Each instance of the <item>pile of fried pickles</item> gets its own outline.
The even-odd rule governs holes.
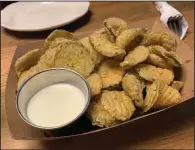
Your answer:
[[[180,91],[183,86],[183,82],[175,80],[174,67],[182,67],[182,59],[176,54],[177,44],[176,39],[163,30],[156,32],[150,32],[145,28],[131,28],[125,20],[113,17],[104,20],[102,29],[94,31],[90,36],[79,39],[71,33],[64,30],[54,30],[45,40],[42,48],[29,51],[18,59],[15,64],[16,73],[18,78],[17,90],[31,76],[45,69],[54,68],[66,68],[71,69],[81,74],[88,82],[90,86],[92,98],[88,109],[86,115],[91,121],[93,125],[101,127],[109,127],[119,123],[130,119],[137,109],[141,110],[143,114],[149,111],[168,107],[176,104],[181,101],[181,96]]]

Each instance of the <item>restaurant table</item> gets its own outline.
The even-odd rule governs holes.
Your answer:
[[[128,132],[128,125],[121,131],[123,135],[118,136],[118,133],[114,133],[106,136],[97,135],[93,135],[92,138],[80,140],[75,139],[71,139],[51,141],[25,140],[16,140],[11,137],[6,120],[5,111],[5,94],[6,82],[11,62],[15,51],[18,44],[26,43],[32,41],[44,39],[52,30],[40,32],[15,32],[6,30],[1,28],[1,149],[46,149],[53,148],[58,149],[62,148],[73,149],[106,149],[153,149],[157,148],[164,149],[194,149],[194,115],[193,110],[191,107],[185,112],[183,116],[171,115],[170,112],[165,112],[161,122],[150,119],[151,124],[146,124],[153,127],[145,128],[145,124],[142,125],[140,129],[144,128],[140,131],[147,131],[140,134],[137,138],[132,138],[135,136]],[[104,19],[110,17],[121,17],[128,20],[130,22],[157,17],[161,17],[152,2],[91,2],[90,11],[83,17],[77,21],[63,27],[65,29],[74,32],[82,32],[86,30],[94,30],[100,28]],[[189,24],[188,35],[183,41],[187,44],[194,50],[194,2],[170,2],[171,5],[184,14],[185,17]],[[190,106],[181,106],[185,108]],[[190,103],[185,105],[193,105]]]

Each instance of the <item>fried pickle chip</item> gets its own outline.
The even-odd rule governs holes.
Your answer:
[[[85,37],[85,38],[80,39],[80,42],[88,49],[91,56],[94,61],[96,66],[97,66],[103,61],[104,57],[99,53],[95,50],[89,41],[89,37]]]
[[[138,37],[134,39],[130,42],[130,43],[126,48],[126,53],[127,53],[132,50],[136,48],[136,47],[140,45],[139,42],[139,37]]]
[[[101,101],[101,103],[104,109],[113,117],[117,120],[120,121],[125,121],[129,119],[133,114],[135,110],[135,108],[132,101],[130,97],[125,94],[124,91],[112,91],[104,90],[102,94]]]
[[[27,70],[31,67],[37,64],[39,59],[40,59],[41,55],[44,53],[42,49],[36,49],[32,50],[23,55],[19,58],[16,60],[15,67],[17,77],[19,78],[22,73],[23,72]]]
[[[164,53],[164,58],[171,64],[176,67],[181,67],[183,64],[181,59],[175,52],[171,51],[172,52],[168,52]]]
[[[98,69],[98,72],[97,72],[100,76],[102,80],[103,88],[107,88],[119,85],[122,80],[122,79],[124,75],[124,70],[118,66],[120,62],[116,60],[112,59],[108,59],[104,61],[100,64],[100,65]]]
[[[115,32],[112,28],[112,26],[106,23],[104,25],[107,31],[108,38],[113,44],[115,42],[116,38],[116,36],[114,32]]]
[[[139,46],[137,47],[133,50],[128,53],[125,58],[123,62],[120,63],[120,66],[126,69],[127,69],[131,68],[140,63],[146,60],[150,53],[149,52],[148,48],[144,46]]]
[[[23,72],[19,78],[18,83],[17,89],[19,89],[22,84],[29,78],[35,74],[46,69],[54,67],[55,58],[57,51],[57,49],[48,49],[40,58],[37,64],[33,66],[29,69]]]
[[[147,31],[147,29],[143,28],[136,28],[134,29],[130,29],[122,31],[119,35],[116,40],[116,45],[119,47],[123,49],[128,50],[128,47],[132,47],[131,43],[132,44],[136,44],[132,42],[136,39],[136,38],[142,36],[140,37],[144,36],[144,35]]]
[[[159,72],[158,72],[156,67],[152,65],[144,64],[137,64],[139,65],[135,66],[135,70],[139,75],[139,76],[148,81],[151,81],[152,82],[159,78]]]
[[[60,38],[55,38],[54,40],[50,42],[50,44],[48,49],[49,51],[50,49],[54,49],[61,46],[62,44],[75,42],[69,39],[66,39],[66,38],[61,38],[61,37]],[[76,41],[75,41],[76,42]]]
[[[154,103],[153,108],[154,109],[159,109],[164,108],[177,104],[181,101],[181,95],[178,90],[175,89],[170,86],[166,85],[168,84],[161,83],[160,87],[160,91],[157,101]]]
[[[144,105],[143,112],[145,112],[149,111],[157,100],[159,95],[160,86],[161,82],[157,80],[158,81],[155,81],[151,84],[147,86],[146,91],[146,96],[144,101]]]
[[[162,68],[172,69],[174,67],[166,61],[167,60],[155,54],[151,53],[148,57],[146,61],[147,64],[149,64]]]
[[[92,59],[89,53],[82,44],[76,41],[66,40],[64,41],[66,42],[60,42],[61,44],[58,43],[55,49],[48,49],[41,57],[37,64],[38,65],[36,65],[32,67],[28,70],[23,73],[19,79],[18,86],[18,87],[27,79],[31,76],[45,69],[56,67],[54,68],[64,68],[71,69],[79,73],[85,77],[88,77],[94,69],[95,64]]]
[[[46,63],[42,62],[40,62],[36,65],[31,67],[29,70],[25,71],[20,75],[17,86],[17,90],[19,90],[19,89],[26,80],[34,75],[39,72],[49,68],[49,67]]]
[[[107,37],[106,36],[106,35],[95,33],[97,34],[92,34],[89,38],[90,43],[91,43],[96,50],[103,55],[108,57],[112,57],[120,55],[120,56],[122,55],[123,57],[126,53],[125,50],[118,47],[113,43],[111,43]]]
[[[101,77],[98,75],[100,74],[94,73],[90,75],[87,79],[88,82],[90,87],[91,93],[91,95],[92,97],[96,95],[100,94],[102,88],[102,84]]]
[[[109,36],[109,38],[111,42],[115,42],[118,32],[122,32],[121,31],[129,28],[129,27],[126,21],[125,21],[120,18],[113,17],[111,18],[105,19],[103,23],[104,26],[107,31],[107,32]]]
[[[123,77],[122,82],[122,86],[124,91],[133,101],[135,105],[136,106],[140,108],[144,107],[143,106],[143,90],[145,87],[145,85],[144,80],[143,80],[137,75],[133,73],[125,73],[127,74]]]
[[[44,43],[44,49],[48,49],[50,45],[50,43],[56,39],[57,38],[64,38],[72,40],[77,40],[77,38],[71,33],[67,31],[63,30],[59,29],[61,30],[54,30],[46,39]]]
[[[44,55],[41,56],[39,61],[38,64],[41,63],[41,64],[45,64],[50,68],[54,67],[55,60],[56,54],[57,54],[59,50],[56,48],[52,49],[48,49],[44,54]]]
[[[79,73],[83,76],[86,77],[88,77],[94,69],[95,64],[88,50],[79,42],[75,41],[69,41],[68,43],[66,39],[65,42],[61,42],[61,44],[56,47],[57,51],[55,55],[54,67],[59,68],[64,68],[71,69]]]
[[[175,89],[179,91],[181,90],[184,84],[182,81],[173,81],[170,86]]]
[[[159,76],[158,80],[163,81],[161,82],[165,83],[169,85],[174,79],[174,74],[172,70],[167,69],[157,68],[158,73],[159,71]]]
[[[103,28],[96,30],[95,30],[92,34],[98,33],[99,34],[107,34],[106,28],[103,27]]]
[[[90,120],[91,120],[92,124],[92,125],[96,125],[100,127],[109,127],[114,125],[118,123],[117,122],[115,118],[111,116],[111,114],[102,107],[104,106],[100,103],[100,99],[99,101],[92,101],[87,111],[87,115]]]
[[[167,33],[166,31],[162,30],[157,32],[152,32],[146,35],[143,40],[142,43],[142,45],[148,46],[151,45],[159,45],[163,47],[168,51],[176,51],[177,45],[176,39]]]
[[[100,29],[93,32],[92,34],[101,34],[105,36],[105,38],[109,39],[110,38],[108,34],[107,35],[106,27],[105,29],[104,27]]]
[[[163,82],[167,84],[169,84],[173,81],[174,77],[174,75],[172,71],[167,69],[159,68],[156,67],[148,64],[138,64],[135,68],[136,72],[140,75],[139,76],[148,81],[152,82],[156,80],[162,81]]]
[[[151,53],[155,54],[162,57],[170,64],[175,67],[181,67],[182,65],[182,61],[181,59],[175,52],[171,51],[166,51],[166,49],[161,46],[157,45],[152,45],[148,47]]]

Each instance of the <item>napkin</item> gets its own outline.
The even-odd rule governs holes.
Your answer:
[[[180,25],[182,30],[180,38],[182,40],[185,36],[187,32],[188,27],[188,23],[185,19],[183,15],[173,7],[166,2],[154,2],[158,11],[161,13],[161,18],[160,16],[161,23],[162,21],[165,25],[166,26],[168,27],[167,23],[169,18],[169,17],[173,16],[171,17],[177,16],[181,16],[181,17],[178,21],[179,25]]]

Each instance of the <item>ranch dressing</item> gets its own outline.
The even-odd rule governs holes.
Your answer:
[[[86,100],[84,95],[80,89],[73,85],[65,83],[59,83],[46,87],[35,94],[31,99],[28,104],[27,109],[27,115],[29,119],[33,124],[44,127],[54,127],[62,125],[67,123],[71,121],[77,117],[83,110],[86,105]]]

